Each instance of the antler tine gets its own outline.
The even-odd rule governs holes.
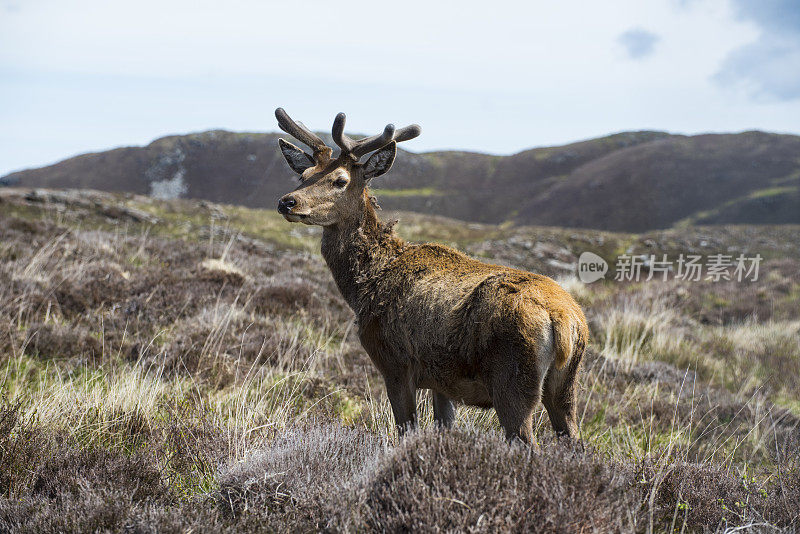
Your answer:
[[[395,126],[392,124],[388,124],[382,133],[380,134],[355,141],[355,145],[351,152],[357,159],[368,153],[379,149],[387,145],[394,139],[395,133]]]
[[[412,139],[420,135],[422,129],[415,124],[396,130],[394,124],[388,124],[382,133],[372,136],[357,140],[353,140],[344,133],[344,129],[346,121],[346,115],[340,112],[335,118],[332,130],[332,135],[335,142],[341,149],[343,153],[349,154],[357,160],[366,154],[384,147],[392,141],[400,142]]]
[[[330,151],[330,148],[325,145],[324,141],[301,123],[295,121],[287,114],[283,108],[276,108],[275,115],[281,129],[285,132],[291,135],[303,143],[312,148],[315,154],[326,151]]]
[[[421,133],[421,128],[418,124],[413,124],[400,129],[396,131],[394,139],[397,143],[417,138]]]
[[[345,113],[341,112],[336,115],[332,130],[332,136],[335,143],[341,148],[342,152],[348,153],[352,153],[352,151],[355,146],[355,142],[344,133],[344,130],[346,119]]]

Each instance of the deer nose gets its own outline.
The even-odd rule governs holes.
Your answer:
[[[280,199],[278,203],[278,209],[279,213],[286,214],[290,213],[292,209],[297,203],[294,197],[290,196],[285,196]]]

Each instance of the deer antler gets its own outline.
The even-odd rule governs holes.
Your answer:
[[[344,133],[344,128],[347,116],[343,113],[338,113],[335,119],[332,130],[332,135],[335,142],[341,149],[343,153],[351,155],[356,161],[366,154],[384,147],[392,141],[400,142],[412,139],[420,135],[421,131],[420,126],[415,124],[396,130],[394,124],[388,124],[382,133],[369,137],[357,140],[353,140]]]
[[[283,108],[276,108],[275,115],[281,129],[294,137],[311,148],[314,152],[315,159],[319,160],[321,155],[325,154],[329,157],[333,150],[325,144],[323,140],[306,127],[300,122],[296,122],[287,114]]]

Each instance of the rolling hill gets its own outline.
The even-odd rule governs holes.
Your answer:
[[[393,172],[374,184],[383,208],[415,211],[477,222],[546,225],[637,232],[689,224],[775,224],[800,223],[800,136],[755,132],[689,136],[645,131],[627,132],[562,146],[532,149],[508,156],[452,151],[417,154],[401,150]],[[74,157],[49,166],[17,172],[0,178],[0,183],[32,187],[87,188],[118,192],[124,191],[164,198],[186,197],[256,207],[270,207],[296,183],[277,148],[278,133],[236,133],[220,130],[160,138],[143,147],[128,147]]]

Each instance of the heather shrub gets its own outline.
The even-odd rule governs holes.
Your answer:
[[[63,279],[56,284],[53,293],[61,311],[66,316],[77,315],[92,311],[105,304],[109,305],[122,300],[129,291],[129,281],[126,274],[120,266],[112,262],[100,260],[86,265],[78,265],[69,273],[65,273]]]
[[[782,527],[796,526],[800,515],[797,485],[798,479],[796,469],[787,465],[777,467],[788,472],[777,474],[768,482],[736,473],[711,463],[688,463],[679,461],[648,473],[653,482],[654,502],[653,516],[655,525],[668,529],[676,525],[694,530],[709,530],[718,531],[749,524],[772,525]]]
[[[102,357],[102,343],[97,337],[88,332],[86,328],[79,325],[72,325],[56,323],[35,323],[30,326],[27,333],[28,337],[28,352],[44,359],[68,359],[72,358],[85,360],[91,362]]]
[[[575,532],[587,527],[603,532],[628,531],[635,527],[635,519],[629,512],[636,509],[640,496],[631,469],[604,459],[592,452],[586,452],[563,444],[547,443],[538,451],[519,445],[510,445],[499,434],[457,431],[447,432],[421,432],[404,439],[396,449],[383,458],[376,472],[365,480],[362,490],[365,523],[371,531],[404,532],[440,530],[466,532],[527,531],[548,532]]]
[[[87,489],[79,498],[60,501],[47,501],[26,497],[14,501],[0,500],[0,532],[42,534],[52,534],[86,532],[108,532],[121,531],[133,506],[123,493],[112,491]]]
[[[356,483],[373,471],[379,456],[386,448],[385,439],[358,429],[343,427],[337,424],[319,424],[290,429],[268,446],[254,452],[248,458],[224,472],[221,477],[218,504],[221,511],[229,516],[238,517],[256,514],[278,517],[284,526],[292,525],[304,530],[316,530],[330,527],[337,521],[340,527],[349,522],[347,514],[354,504]]]
[[[147,499],[158,500],[168,498],[170,489],[164,482],[155,457],[145,453],[127,454],[123,451],[117,452],[93,447],[75,450],[67,446],[57,451],[37,468],[29,494],[33,497],[37,497],[58,502],[83,499],[87,493],[104,494],[120,493],[133,503]]]
[[[29,485],[35,465],[40,459],[40,455],[48,455],[53,448],[52,443],[46,433],[34,428],[27,422],[22,420],[21,402],[9,403],[3,398],[0,407],[0,495],[8,498],[17,496]]]
[[[120,529],[122,520],[137,502],[166,499],[170,491],[162,478],[154,456],[143,454],[130,454],[94,448],[83,448],[64,434],[34,427],[29,421],[23,421],[17,405],[5,405],[0,410],[0,532],[79,532]]]
[[[283,276],[275,279],[255,289],[251,299],[251,303],[257,312],[267,314],[296,312],[300,310],[311,310],[322,306],[319,295],[320,288],[305,280],[298,278],[291,278]]]

